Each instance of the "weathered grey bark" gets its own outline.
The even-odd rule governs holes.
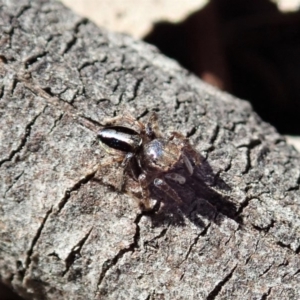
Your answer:
[[[275,129],[260,120],[247,102],[236,99],[205,84],[151,47],[128,37],[108,32],[75,15],[56,1],[1,1],[1,38],[0,43],[1,67],[0,172],[1,176],[0,195],[0,280],[28,299],[294,299],[300,299],[300,261],[299,256],[300,246],[299,189],[300,155],[284,141]],[[129,111],[144,120],[151,109],[158,111],[163,131],[177,130],[189,136],[195,147],[207,160],[196,171],[197,181],[186,185],[186,196],[194,197],[189,210],[173,215],[140,212],[134,200],[128,195],[118,193],[111,187],[96,179],[92,171],[105,153],[94,142],[95,134],[80,123],[76,117],[77,112],[91,120],[99,121],[123,110]]]

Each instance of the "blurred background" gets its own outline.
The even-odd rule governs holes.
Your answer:
[[[210,0],[69,0],[62,0],[63,3],[77,13],[90,19],[100,26],[105,27],[110,30],[128,34],[152,44],[159,48],[165,55],[175,59],[183,66],[207,82],[236,96],[250,101],[254,108],[263,119],[276,127],[279,132],[286,135],[287,141],[300,150],[300,0]],[[1,300],[22,299],[0,284]]]
[[[263,119],[275,126],[280,133],[288,135],[287,139],[300,148],[300,115],[300,14],[299,10],[300,0],[210,0],[68,0],[62,0],[64,4],[79,14],[87,17],[99,25],[111,30],[128,34],[152,44],[159,48],[165,55],[175,59],[183,66],[207,82],[240,98],[249,100],[254,108]]]

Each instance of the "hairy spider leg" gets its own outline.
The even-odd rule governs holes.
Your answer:
[[[124,186],[125,180],[125,170],[128,165],[128,164],[133,156],[133,154],[129,153],[124,157],[125,156],[120,154],[118,155],[117,156],[115,152],[113,156],[112,157],[106,158],[99,163],[96,168],[94,168],[93,172],[103,171],[107,167],[111,168],[112,164],[117,163],[120,165],[121,165],[122,169],[121,178],[113,181],[118,182],[120,183],[116,187],[119,192],[122,192]],[[103,176],[103,173],[100,175]]]
[[[184,155],[188,158],[189,162],[193,161],[195,165],[195,166],[199,166],[203,162],[203,158],[188,142],[184,147],[184,152],[183,150]]]
[[[115,117],[106,118],[103,120],[103,124],[106,125],[123,125],[127,122],[128,124],[136,126],[139,130],[141,133],[144,129],[144,124],[141,122],[135,119],[132,115],[127,112],[126,111],[123,115],[119,115]]]
[[[194,169],[190,161],[187,156],[183,153],[181,155],[183,159],[183,161],[188,172],[189,172],[190,176],[194,175],[193,174]]]
[[[158,122],[158,118],[156,113],[154,112],[152,112],[149,117],[145,127],[145,132],[148,137],[152,139],[155,138],[162,137],[162,136],[159,129]]]
[[[150,205],[149,201],[150,197],[150,192],[148,188],[149,182],[147,179],[146,175],[143,173],[139,175],[138,180],[141,187],[142,193],[142,198],[141,203],[140,205],[143,210],[148,210],[150,209]]]
[[[135,154],[130,152],[126,154],[121,164],[122,168],[123,166],[125,170],[128,165],[130,161],[134,155]]]
[[[167,173],[165,176],[165,178],[169,179],[173,181],[182,185],[185,184],[186,180],[186,178],[181,175],[177,173],[171,172],[173,173]]]
[[[197,166],[201,164],[202,160],[200,156],[189,143],[188,139],[181,134],[177,132],[171,132],[169,139],[170,140],[178,139],[182,145],[182,158],[186,168],[190,175],[191,176],[193,175],[194,167],[192,166],[191,159],[188,157],[191,157],[195,165]]]
[[[163,179],[157,178],[154,181],[154,185],[173,199],[180,205],[182,204],[182,201],[174,189],[171,188]]]

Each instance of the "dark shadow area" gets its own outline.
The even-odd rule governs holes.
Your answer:
[[[15,293],[9,288],[0,282],[0,299],[3,300],[21,300],[24,298],[22,298]]]
[[[167,183],[176,191],[183,203],[179,206],[174,200],[158,189],[154,185],[150,185],[151,197],[160,201],[153,211],[147,213],[151,218],[154,226],[169,223],[176,226],[185,226],[184,216],[197,226],[202,228],[206,227],[202,219],[206,219],[219,225],[222,220],[218,215],[220,213],[225,217],[233,219],[239,223],[242,221],[236,218],[237,212],[237,208],[228,195],[231,189],[218,175],[213,173],[212,169],[206,160],[202,159],[201,165],[194,166],[194,172],[191,177],[182,162],[179,162],[172,171],[177,173],[186,178],[186,182],[182,185],[171,180],[166,179]]]
[[[193,164],[194,171],[191,176],[181,158],[169,171],[160,174],[158,178],[163,179],[174,192],[179,196],[181,203],[179,204],[171,195],[155,186],[153,182],[155,178],[143,192],[139,182],[131,177],[130,170],[124,170],[118,162],[112,168],[112,165],[105,166],[90,180],[110,187],[115,193],[127,193],[137,200],[143,215],[150,217],[152,222],[153,226],[159,226],[165,224],[171,224],[174,226],[185,226],[185,217],[198,227],[202,228],[206,227],[204,219],[219,225],[223,220],[220,215],[234,220],[242,225],[242,221],[238,215],[238,208],[234,203],[230,197],[231,187],[221,179],[219,175],[214,173],[208,162],[199,154],[194,150],[190,157],[186,152],[185,154]],[[182,184],[167,178],[165,175],[175,173],[180,175],[187,180]],[[143,196],[149,192],[149,199],[156,200],[156,204],[146,209],[144,206]],[[125,183],[122,191],[119,190],[119,183],[122,177],[123,173]],[[196,165],[192,158],[199,157],[199,163]]]
[[[270,1],[264,0],[243,1],[235,0],[212,0],[203,9],[189,16],[186,20],[178,24],[166,23],[158,23],[150,34],[145,37],[145,41],[155,45],[166,55],[176,59],[185,67],[206,81],[239,97],[250,101],[254,108],[263,119],[273,124],[281,133],[290,134],[300,134],[299,118],[300,112],[300,86],[298,78],[300,78],[300,12],[288,13],[283,13],[278,10],[276,5]]]

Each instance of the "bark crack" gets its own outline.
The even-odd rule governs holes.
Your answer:
[[[24,169],[20,174],[15,177],[13,183],[8,187],[4,193],[3,197],[5,198],[7,193],[8,193],[17,182],[23,175],[24,173]]]
[[[180,264],[180,265],[185,262],[188,258],[192,250],[197,243],[201,236],[205,236],[208,230],[211,225],[211,223],[209,223],[203,230],[201,233],[196,236],[194,240],[191,244],[186,254],[184,259],[183,260]]]
[[[207,300],[212,300],[216,298],[221,291],[222,289],[231,278],[237,266],[236,264],[229,273],[225,276],[223,280],[221,280],[209,294],[206,299]]]
[[[213,145],[217,138],[219,133],[220,129],[219,125],[216,125],[213,131],[213,133],[210,139],[210,144]]]
[[[74,31],[73,37],[68,43],[67,41],[66,47],[62,53],[62,55],[66,54],[66,53],[71,51],[72,47],[76,44],[77,40],[77,34],[79,33],[79,29],[81,25],[85,25],[89,22],[88,21],[86,18],[82,18],[75,26],[73,31]]]
[[[31,262],[31,257],[33,253],[34,248],[41,235],[43,229],[48,218],[52,211],[52,207],[53,208],[52,206],[46,213],[41,224],[40,225],[32,241],[30,248],[27,252],[27,254],[25,262],[25,267],[24,274],[25,276],[26,269],[27,271],[30,266]]]
[[[25,69],[27,69],[33,64],[43,57],[45,57],[48,53],[47,51],[43,51],[43,52],[36,53],[29,56],[24,60],[25,65]]]
[[[17,17],[17,19],[21,17],[24,12],[33,7],[30,6],[32,5],[26,5],[28,4],[25,5],[21,8],[19,12],[15,17],[16,19]]]
[[[92,231],[93,227],[92,227],[84,237],[74,246],[68,256],[65,261],[66,265],[66,267],[62,275],[62,278],[67,273],[74,262],[79,256],[80,258],[80,253],[83,246],[90,235]]]
[[[261,277],[268,273],[271,269],[273,267],[274,263],[271,263],[270,266],[269,266],[264,270],[262,274],[259,275],[259,277]]]
[[[127,100],[128,102],[132,101],[137,97],[139,89],[143,81],[143,78],[137,78],[137,79],[134,85],[133,90],[133,96]]]
[[[95,295],[95,298],[99,292],[101,283],[102,283],[105,276],[109,269],[116,265],[121,258],[128,252],[132,252],[139,247],[140,233],[139,223],[141,219],[144,215],[144,213],[140,213],[142,214],[138,214],[134,222],[135,225],[136,223],[136,231],[133,237],[133,242],[127,247],[122,249],[111,259],[106,260],[103,264],[102,266],[102,270],[100,274]]]
[[[58,204],[58,214],[62,210],[68,201],[70,197],[72,192],[80,189],[81,185],[88,183],[89,181],[93,179],[97,171],[98,170],[94,171],[93,172],[86,175],[81,179],[75,183],[72,187],[66,190],[64,195],[63,197]]]
[[[270,294],[272,289],[272,287],[270,287],[267,292],[262,295],[261,300],[266,300]]]
[[[153,244],[152,243],[165,236],[170,226],[170,222],[167,227],[168,228],[164,228],[158,235],[151,239],[152,240],[146,241],[144,242],[144,246],[149,246],[155,248],[159,248],[151,245]]]
[[[255,248],[252,254],[251,252],[251,256],[250,254],[249,256],[246,260],[245,263],[246,266],[248,264],[250,260],[257,250],[259,242],[260,242],[260,239],[258,239],[255,245]]]
[[[54,127],[55,129],[57,125],[62,118],[63,118],[64,114],[65,113],[61,113],[60,115],[59,113],[58,119],[57,117],[54,121],[54,124],[53,125],[49,131],[49,134],[51,134],[54,129]]]
[[[35,116],[26,126],[25,129],[25,133],[23,137],[22,136],[21,141],[19,145],[15,150],[12,150],[8,157],[0,161],[0,167],[6,162],[11,161],[17,153],[19,153],[24,147],[31,133],[32,126],[34,125],[37,119],[41,114],[41,112]]]

